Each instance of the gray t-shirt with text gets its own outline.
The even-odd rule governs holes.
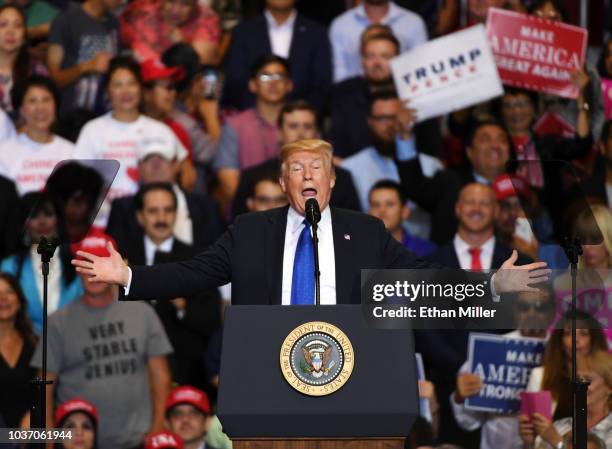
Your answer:
[[[152,410],[147,369],[147,362],[150,357],[165,355],[171,353],[172,349],[164,330],[153,308],[146,303],[134,302],[115,302],[104,308],[94,308],[87,305],[80,299],[49,316],[47,370],[58,375],[56,390],[56,405],[78,396],[94,403],[99,413],[98,444],[100,449],[122,449],[136,446],[141,443],[151,424]],[[31,363],[36,368],[42,367],[42,350],[40,340]]]

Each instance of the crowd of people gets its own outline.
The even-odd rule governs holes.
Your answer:
[[[153,265],[187,259],[210,247],[238,215],[289,205],[279,179],[281,146],[304,139],[322,138],[332,143],[335,179],[330,206],[364,212],[381,219],[392,237],[417,256],[457,269],[496,270],[517,249],[519,262],[544,261],[552,268],[565,271],[569,263],[561,243],[572,231],[591,236],[597,227],[604,239],[584,246],[579,268],[594,270],[607,280],[612,264],[612,109],[604,99],[606,81],[612,83],[612,39],[591,42],[600,59],[571,73],[579,96],[574,100],[505,85],[502,97],[423,122],[395,90],[389,60],[431,39],[486,20],[489,7],[505,8],[555,21],[575,23],[576,2],[557,0],[467,0],[434,0],[301,1],[297,0],[82,0],[2,0],[0,14],[0,427],[30,427],[30,381],[42,368],[43,279],[38,248],[42,236],[52,236],[60,243],[50,263],[48,283],[48,378],[46,418],[48,426],[73,430],[74,439],[55,444],[67,448],[147,448],[226,449],[232,446],[215,415],[225,307],[231,303],[231,285],[168,301],[117,302],[117,287],[91,282],[70,264],[78,249],[108,257],[108,242],[132,265]],[[514,305],[514,329],[499,330],[509,338],[535,337],[547,342],[542,366],[532,371],[527,390],[552,392],[552,417],[476,412],[463,404],[482,389],[482,378],[468,370],[468,331],[415,331],[415,348],[422,356],[427,380],[419,382],[420,395],[429,401],[431,416],[416,423],[405,447],[446,447],[494,449],[559,449],[571,446],[570,334],[568,317],[556,314],[559,293],[568,289],[568,277],[562,274],[538,293],[520,294]],[[610,334],[592,315],[581,311],[577,363],[579,374],[588,379],[588,437],[593,449],[612,447],[612,357],[608,351]],[[598,33],[612,38],[609,19]]]

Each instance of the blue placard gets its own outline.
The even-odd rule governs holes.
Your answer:
[[[483,387],[479,393],[467,399],[464,404],[467,409],[499,413],[518,413],[520,406],[520,393],[525,390],[532,369],[541,365],[544,348],[544,340],[529,338],[514,338],[496,335],[471,333],[469,340],[468,364],[470,372],[477,374],[483,379]]]

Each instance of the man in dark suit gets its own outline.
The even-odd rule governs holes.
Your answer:
[[[452,239],[457,228],[457,218],[454,212],[458,194],[462,187],[469,183],[475,182],[490,185],[500,173],[505,172],[505,164],[509,160],[511,152],[510,139],[504,127],[496,121],[489,120],[476,123],[467,139],[467,157],[471,165],[461,170],[450,169],[439,171],[431,178],[424,177],[419,160],[415,154],[398,162],[398,169],[402,185],[405,190],[407,196],[432,215],[432,226],[430,239],[437,244],[442,245]]]
[[[507,258],[512,254],[512,250],[498,241],[494,233],[495,216],[499,213],[495,193],[491,187],[481,183],[468,183],[460,191],[454,210],[459,224],[453,239],[427,258],[432,261],[452,268],[476,270],[499,269]],[[454,390],[457,372],[467,358],[469,330],[429,330],[415,332],[416,351],[421,353],[428,373],[428,379],[432,381],[436,387],[436,396],[447,400],[440,400],[440,425],[444,430],[449,442],[460,444],[464,447],[479,447],[479,431],[466,432],[458,427],[447,399]],[[532,262],[520,253],[517,260],[522,264]]]
[[[208,389],[206,371],[203,361],[203,357],[210,338],[220,326],[221,316],[221,301],[217,289],[208,289],[186,297],[178,297],[168,301],[156,301],[155,308],[175,351],[169,358],[173,380],[182,385],[186,384]],[[141,187],[134,200],[137,219],[143,230],[143,236],[122,249],[130,264],[153,266],[161,263],[176,262],[193,257],[198,251],[192,246],[186,244],[174,236],[173,231],[176,219],[177,201],[172,185],[167,183],[150,183]]]
[[[325,27],[304,17],[294,9],[295,0],[266,0],[266,8],[264,13],[240,23],[233,29],[231,42],[224,63],[224,70],[226,77],[223,99],[224,105],[242,110],[254,105],[254,98],[247,88],[249,77],[248,70],[257,59],[265,55],[274,54],[289,60],[294,88],[290,98],[298,98],[307,99],[320,113],[324,110],[332,80],[331,48]]]
[[[279,114],[279,125],[281,140],[281,145],[304,139],[310,139],[318,137],[319,132],[317,126],[317,115],[315,110],[310,104],[303,100],[296,100],[283,106]],[[277,178],[280,173],[280,161],[278,157],[274,157],[258,165],[248,168],[242,173],[233,203],[232,209],[234,217],[247,211],[247,198],[254,186],[254,182],[264,176],[275,173]],[[359,201],[351,174],[346,170],[340,167],[335,167],[336,181],[330,202],[331,206],[354,210],[360,210]]]
[[[146,140],[138,149],[138,168],[139,180],[143,186],[154,182],[163,182],[172,184],[178,202],[177,215],[174,228],[175,235],[188,244],[192,245],[198,250],[204,250],[213,243],[224,230],[224,225],[215,202],[207,196],[182,191],[176,183],[179,167],[173,150],[159,145],[153,140]],[[130,195],[115,199],[112,203],[107,229],[107,233],[113,237],[121,250],[128,248],[135,242],[143,241],[143,231],[136,218],[135,195]]]
[[[259,213],[240,215],[233,225],[210,249],[185,262],[148,267],[128,267],[115,250],[109,258],[101,258],[81,251],[77,254],[87,260],[73,260],[79,272],[90,276],[92,282],[104,282],[122,285],[126,299],[162,299],[195,294],[205,289],[232,282],[232,302],[237,305],[256,304],[314,304],[314,261],[311,256],[312,236],[304,218],[306,201],[311,198],[316,199],[320,207],[319,239],[321,304],[357,304],[361,302],[360,285],[361,269],[412,268],[434,268],[438,266],[417,258],[392,237],[379,219],[361,213],[328,207],[335,181],[331,145],[322,140],[302,140],[284,146],[281,151],[281,185],[289,200],[290,206]],[[497,294],[528,288],[528,284],[547,278],[548,274],[544,264],[530,264],[517,269],[498,271],[493,277],[493,288]],[[517,257],[515,252],[501,267],[512,268]]]
[[[12,254],[17,247],[18,237],[20,229],[19,217],[18,206],[19,201],[14,183],[7,178],[0,176],[0,259]]]

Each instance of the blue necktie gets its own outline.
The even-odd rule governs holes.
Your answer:
[[[310,305],[314,304],[315,287],[314,264],[313,241],[310,231],[310,224],[304,219],[304,228],[301,233],[297,245],[294,259],[291,296],[291,305]]]

